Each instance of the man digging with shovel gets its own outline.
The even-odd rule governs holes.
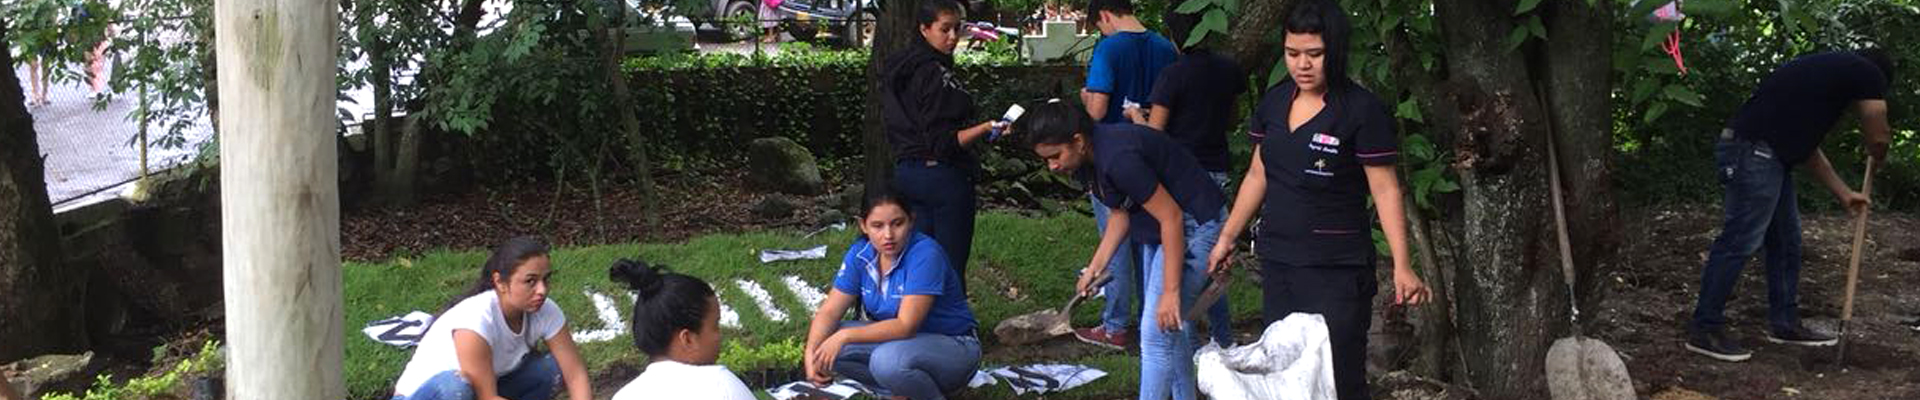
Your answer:
[[[1886,100],[1895,65],[1885,51],[1871,49],[1806,55],[1785,63],[1763,80],[1718,138],[1715,150],[1719,177],[1725,188],[1725,220],[1722,232],[1714,242],[1702,274],[1701,292],[1689,326],[1687,350],[1723,361],[1736,362],[1751,358],[1751,353],[1726,334],[1724,308],[1744,264],[1765,245],[1768,288],[1769,322],[1766,338],[1769,342],[1810,346],[1829,346],[1837,343],[1836,337],[1806,328],[1797,315],[1797,285],[1802,262],[1801,224],[1790,170],[1804,163],[1824,187],[1833,193],[1846,208],[1857,215],[1870,206],[1868,195],[1853,191],[1836,173],[1818,146],[1846,108],[1857,111],[1871,164],[1882,163],[1890,138]]]

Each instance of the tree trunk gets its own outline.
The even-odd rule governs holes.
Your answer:
[[[612,104],[610,108],[619,115],[619,121],[628,152],[628,160],[640,190],[643,219],[648,226],[657,226],[659,222],[656,204],[655,182],[651,173],[649,156],[646,149],[646,139],[641,130],[628,85],[627,77],[620,65],[620,60],[625,48],[626,34],[624,21],[630,18],[625,7],[619,7],[620,12],[611,28],[601,27],[596,30],[603,41],[601,60],[602,67],[606,72],[606,79],[613,92],[611,98]],[[596,183],[595,192],[599,191]]]
[[[1294,0],[1260,0],[1256,1],[1241,1],[1239,13],[1234,19],[1229,29],[1230,39],[1226,47],[1229,56],[1246,69],[1250,76],[1263,84],[1268,83],[1266,79],[1277,62],[1275,48],[1280,45],[1282,21]],[[1253,93],[1263,93],[1265,86],[1256,88]],[[1176,1],[1168,6],[1176,6],[1182,2]]]
[[[227,359],[227,396],[238,399],[340,399],[346,397],[342,376],[344,321],[341,280],[336,121],[333,114],[339,9],[335,0],[215,0],[216,54],[225,68],[219,71],[220,96],[228,101],[219,132],[222,166],[220,189]]]
[[[882,82],[886,59],[893,54],[902,51],[918,40],[923,40],[918,33],[914,15],[920,5],[918,0],[890,0],[882,3],[878,24],[876,25],[868,71],[868,91],[863,133],[863,142],[867,167],[864,178],[868,187],[891,180],[894,160],[883,129],[881,101],[883,97]]]
[[[1553,326],[1565,324],[1566,294],[1560,283],[1548,205],[1544,140],[1550,124],[1534,93],[1533,71],[1520,51],[1508,51],[1502,39],[1516,25],[1513,1],[1443,0],[1435,2],[1435,15],[1447,50],[1446,63],[1455,110],[1430,110],[1428,116],[1452,112],[1461,115],[1459,126],[1437,128],[1454,131],[1455,167],[1462,183],[1464,225],[1461,250],[1466,262],[1455,264],[1459,271],[1455,280],[1458,332],[1466,358],[1466,380],[1489,399],[1545,399],[1544,358]]]
[[[46,188],[43,158],[39,151],[33,119],[25,107],[25,100],[10,52],[0,51],[0,65],[7,66],[0,81],[0,339],[0,363],[47,353],[80,351],[88,347],[83,302],[88,274],[85,270],[69,268],[63,263],[61,233],[54,221]],[[10,48],[8,22],[0,19],[0,48]]]
[[[1620,220],[1611,185],[1613,181],[1612,102],[1611,62],[1595,62],[1611,59],[1612,25],[1610,2],[1598,2],[1597,8],[1578,1],[1556,1],[1542,4],[1548,29],[1546,72],[1543,82],[1552,120],[1560,171],[1578,171],[1562,174],[1568,228],[1573,249],[1582,321],[1593,321],[1599,315],[1589,311],[1597,310],[1599,279],[1614,264],[1621,239]]]

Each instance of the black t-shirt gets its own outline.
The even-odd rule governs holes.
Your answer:
[[[1262,221],[1256,245],[1261,260],[1297,266],[1365,266],[1373,264],[1375,253],[1371,233],[1372,219],[1366,204],[1370,190],[1362,165],[1392,165],[1397,161],[1398,143],[1394,122],[1382,100],[1360,86],[1326,95],[1326,107],[1298,129],[1289,131],[1288,116],[1297,88],[1290,80],[1266,92],[1249,121],[1249,137],[1260,148],[1258,156],[1264,164],[1268,188],[1262,208]]]
[[[929,160],[970,166],[976,162],[972,154],[958,142],[957,134],[976,114],[975,98],[956,80],[952,57],[938,52],[922,41],[916,41],[917,45],[889,58],[882,85],[882,107],[883,127],[896,160]]]
[[[1236,98],[1247,90],[1245,76],[1240,67],[1231,60],[1214,53],[1189,53],[1162,71],[1149,99],[1149,104],[1165,106],[1173,111],[1164,130],[1196,157],[1203,168],[1212,172],[1226,172],[1230,165],[1226,133],[1233,118]]]
[[[1860,100],[1885,99],[1889,88],[1885,77],[1875,64],[1852,52],[1830,52],[1803,56],[1783,64],[1762,81],[1728,125],[1741,137],[1763,141],[1775,151],[1778,160],[1789,165],[1797,164],[1809,158],[1848,106]]]
[[[1158,223],[1143,207],[1159,187],[1164,187],[1185,214],[1202,223],[1219,219],[1225,200],[1220,189],[1200,166],[1194,157],[1163,134],[1141,125],[1124,123],[1097,125],[1092,135],[1087,135],[1092,151],[1091,165],[1082,166],[1075,175],[1108,208],[1126,210],[1130,215],[1129,237],[1141,244],[1161,244]],[[1183,221],[1170,221],[1178,225]]]

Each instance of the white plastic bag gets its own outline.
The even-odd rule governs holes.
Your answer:
[[[1323,316],[1316,314],[1294,313],[1266,328],[1259,340],[1248,345],[1226,348],[1211,344],[1198,350],[1196,356],[1198,385],[1202,392],[1215,399],[1324,400],[1336,399],[1329,334]]]

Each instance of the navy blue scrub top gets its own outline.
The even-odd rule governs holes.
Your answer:
[[[1129,214],[1129,238],[1143,244],[1161,244],[1157,221],[1144,209],[1144,204],[1154,193],[1156,187],[1164,187],[1183,212],[1201,223],[1217,220],[1225,203],[1223,193],[1192,154],[1166,134],[1145,126],[1128,123],[1096,125],[1093,134],[1086,136],[1091,148],[1091,165],[1083,165],[1076,173],[1076,177],[1104,204],[1110,208],[1126,210]],[[1170,221],[1178,225],[1183,221]]]
[[[1370,191],[1363,165],[1393,165],[1397,161],[1398,143],[1393,119],[1382,101],[1370,92],[1355,85],[1344,91],[1329,91],[1325,108],[1296,130],[1289,130],[1288,116],[1298,87],[1290,80],[1269,90],[1255,109],[1248,126],[1250,141],[1259,146],[1268,186],[1255,248],[1262,261],[1294,266],[1371,267],[1377,254],[1371,236],[1373,218],[1366,207]]]

